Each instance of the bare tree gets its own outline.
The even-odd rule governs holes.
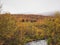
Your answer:
[[[2,5],[1,0],[0,1],[0,15],[2,10]]]
[[[2,4],[0,4],[0,14],[2,10]]]

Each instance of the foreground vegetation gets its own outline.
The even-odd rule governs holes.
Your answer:
[[[0,15],[0,45],[24,45],[28,42],[33,41],[45,39],[47,39],[48,44],[51,45],[60,45],[60,35],[59,37],[60,33],[60,14],[58,13],[56,13],[55,16],[54,16],[50,18],[47,18],[43,21],[45,22],[41,24],[37,22],[16,22],[15,17],[13,16],[10,15],[12,14],[8,14]]]

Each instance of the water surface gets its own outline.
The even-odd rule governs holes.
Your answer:
[[[47,41],[45,40],[40,40],[38,41],[33,41],[26,44],[27,45],[47,45]]]

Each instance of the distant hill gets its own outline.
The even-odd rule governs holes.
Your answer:
[[[15,18],[16,21],[21,22],[44,22],[45,19],[49,19],[51,17],[51,18],[55,16],[49,16],[48,16],[36,14],[10,14],[11,16]],[[0,16],[3,15],[4,15],[6,14],[1,14]]]

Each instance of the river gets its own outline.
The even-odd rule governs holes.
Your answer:
[[[47,45],[47,41],[45,40],[40,40],[36,41],[29,42],[25,45]]]

